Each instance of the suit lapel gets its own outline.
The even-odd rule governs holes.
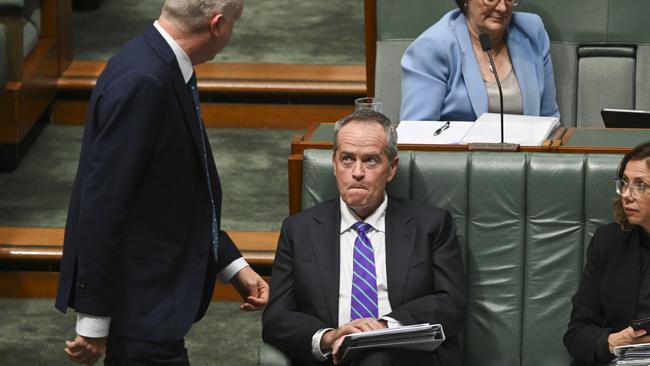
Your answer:
[[[393,198],[389,198],[386,215],[386,232],[385,236],[386,264],[389,300],[393,309],[403,303],[404,289],[408,273],[408,270],[415,242],[416,226],[412,216],[404,210],[401,204]]]
[[[191,133],[198,156],[200,161],[203,161],[203,155],[201,143],[201,136],[198,118],[195,112],[193,99],[184,80],[179,66],[175,56],[170,47],[155,27],[152,24],[144,33],[145,38],[156,54],[168,64],[169,68],[169,74],[177,97],[184,114],[186,122]]]
[[[318,273],[324,293],[332,324],[337,325],[338,321],[339,276],[340,268],[340,200],[335,200],[313,215],[314,224],[310,226],[310,232]]]

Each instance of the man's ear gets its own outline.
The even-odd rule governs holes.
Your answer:
[[[219,32],[221,24],[224,20],[224,16],[223,13],[215,13],[210,19],[209,25],[210,27],[210,31],[211,35],[215,36],[215,37],[219,35]]]
[[[389,171],[388,182],[392,181],[396,174],[399,163],[399,156],[396,156],[391,162],[389,167]]]

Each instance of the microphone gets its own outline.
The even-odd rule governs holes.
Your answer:
[[[493,58],[492,53],[492,46],[490,37],[487,33],[483,33],[479,35],[479,40],[481,44],[482,50],[487,53],[490,65],[490,71],[494,74],[498,89],[500,101],[500,117],[501,139],[501,144],[504,144],[504,119],[503,94],[501,84]]]

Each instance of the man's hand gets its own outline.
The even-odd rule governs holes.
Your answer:
[[[106,338],[91,338],[78,335],[73,341],[66,341],[66,347],[64,351],[72,361],[82,364],[88,365],[92,365],[105,353],[106,345]]]
[[[650,335],[646,335],[646,331],[642,329],[636,331],[630,327],[628,327],[617,333],[613,333],[608,336],[608,344],[610,353],[614,354],[614,347],[633,344],[642,343],[646,343],[650,342]]]
[[[250,266],[246,266],[235,275],[231,281],[231,283],[240,294],[245,302],[240,305],[240,310],[249,311],[261,310],[268,303],[269,293],[269,286],[256,272],[252,270]]]
[[[371,318],[363,318],[354,320],[336,329],[325,332],[321,338],[320,347],[322,352],[325,352],[331,349],[334,361],[336,364],[340,358],[340,356],[338,352],[344,336],[349,334],[368,331],[378,329],[387,328],[386,322]]]

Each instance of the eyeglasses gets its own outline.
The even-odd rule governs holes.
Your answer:
[[[486,6],[493,7],[497,5],[501,0],[483,0],[483,2]],[[521,1],[522,0],[504,0],[507,6],[515,7],[519,5]]]
[[[630,195],[635,199],[639,199],[645,192],[648,185],[642,182],[631,183],[621,178],[615,179],[616,193],[621,196],[625,191],[625,190],[629,189]]]

